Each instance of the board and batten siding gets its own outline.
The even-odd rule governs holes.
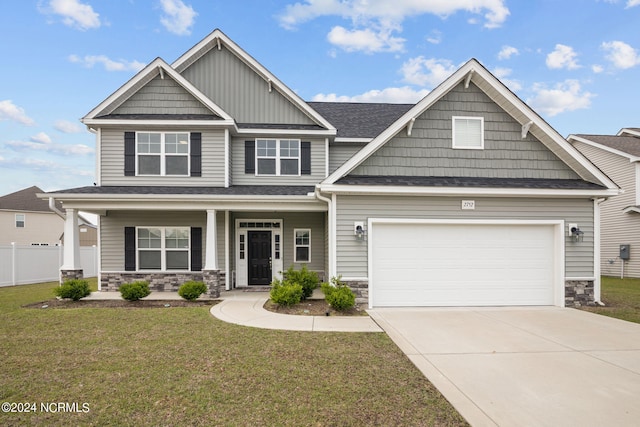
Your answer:
[[[326,153],[325,146],[325,140],[316,138],[302,138],[301,141],[309,141],[311,149],[311,175],[289,176],[285,175],[281,176],[259,176],[245,173],[245,141],[253,140],[256,138],[232,138],[231,145],[231,155],[233,162],[231,172],[233,178],[232,185],[314,185],[320,182],[326,177],[325,174],[326,165],[325,160]],[[272,139],[276,137],[264,137],[267,139]]]
[[[206,254],[206,237],[207,231],[206,212],[183,211],[178,212],[136,211],[109,211],[108,215],[101,217],[100,225],[101,241],[101,266],[103,272],[119,272],[124,271],[124,227],[143,227],[147,226],[170,227],[201,227],[203,232],[202,241],[203,268]],[[218,268],[224,270],[224,212],[217,212],[216,219]]]
[[[357,240],[354,235],[354,222],[361,221],[366,225],[369,218],[457,219],[546,220],[563,220],[567,223],[577,223],[584,233],[584,242],[574,243],[565,233],[565,274],[567,278],[576,277],[593,277],[594,234],[593,219],[593,202],[588,199],[561,199],[475,198],[475,210],[461,210],[461,198],[449,197],[434,197],[364,196],[342,195],[337,197],[337,218],[336,222],[337,240],[337,273],[347,277],[363,278],[368,276],[367,252],[367,240]]]
[[[197,114],[212,115],[214,114],[192,95],[170,77],[166,76],[163,78],[157,76],[140,89],[112,112],[112,114]]]
[[[224,130],[181,129],[165,129],[143,127],[134,129],[101,129],[100,163],[101,185],[105,186],[112,185],[133,186],[156,185],[197,186],[208,186],[223,187],[225,182],[224,151],[224,141],[225,137]],[[124,176],[124,137],[125,131],[176,132],[202,132],[202,177],[180,176]]]
[[[236,212],[231,215],[231,226],[235,227],[236,219],[249,219],[258,221],[263,220],[282,220],[283,234],[283,240],[282,244],[283,252],[283,269],[287,269],[293,265],[296,270],[300,269],[305,264],[309,270],[326,272],[326,252],[325,248],[326,242],[326,230],[325,223],[326,213],[322,212],[291,212],[287,213],[277,212]],[[306,229],[311,229],[311,263],[294,263],[294,229]],[[235,271],[236,251],[236,245],[237,235],[231,234],[231,269]]]
[[[331,142],[329,148],[329,173],[332,174],[335,170],[352,157],[366,145],[366,143],[342,142]]]
[[[294,105],[273,86],[270,92],[268,82],[224,46],[220,51],[215,47],[180,73],[184,77],[239,123],[246,123],[315,124],[310,118]]]
[[[624,263],[624,277],[640,277],[640,215],[636,213],[623,213],[624,208],[636,205],[636,176],[638,164],[630,162],[628,158],[582,143],[577,142],[573,145],[601,170],[605,173],[620,187],[624,190],[623,194],[608,199],[601,204],[601,274],[608,276],[620,276],[622,272],[622,266],[619,257],[619,248],[621,244],[631,244],[630,260]]]
[[[462,82],[444,96],[416,119],[409,137],[405,127],[388,142],[353,171],[352,175],[478,177],[489,178],[532,178],[555,179],[579,179],[580,177],[552,153],[548,148],[529,133],[525,138],[521,138],[521,125],[472,83],[465,89]],[[459,149],[452,149],[452,116],[484,117],[484,150]]]

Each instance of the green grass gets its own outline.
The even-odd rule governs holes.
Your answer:
[[[640,323],[640,279],[630,278],[623,279],[612,277],[602,277],[601,287],[601,299],[605,306],[603,307],[585,307],[585,310],[604,315],[636,323]]]
[[[297,426],[422,425],[466,425],[465,421],[384,333],[333,333],[272,331],[227,324],[212,317],[207,307],[138,309],[96,308],[60,309],[26,309],[21,305],[51,299],[54,283],[0,288],[0,402],[37,402],[37,413],[0,413],[0,425],[293,425]],[[41,402],[88,403],[88,413],[44,413],[39,411]]]

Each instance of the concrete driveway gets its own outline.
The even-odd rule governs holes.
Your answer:
[[[568,308],[549,307],[519,308],[384,308],[367,310],[373,318],[466,419],[474,426],[640,426],[640,325]]]

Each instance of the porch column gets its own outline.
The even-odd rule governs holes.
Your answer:
[[[74,209],[66,209],[66,215],[64,229],[64,237],[63,264],[60,269],[62,282],[68,279],[79,278],[83,278],[83,271],[81,266],[78,224],[78,212]]]
[[[205,264],[204,270],[218,270],[217,251],[216,210],[207,210],[207,218],[206,241]]]

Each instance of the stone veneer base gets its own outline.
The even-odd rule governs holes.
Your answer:
[[[79,269],[75,270],[60,270],[60,283],[63,283],[68,280],[81,279],[85,278],[84,277],[83,273],[83,269]]]
[[[177,292],[180,286],[187,281],[203,281],[207,286],[209,295],[215,298],[219,297],[221,288],[225,286],[225,273],[217,270],[211,270],[202,272],[156,273],[116,272],[105,272],[101,273],[101,291],[117,292],[122,284],[137,281],[147,281],[151,291],[168,292]]]

